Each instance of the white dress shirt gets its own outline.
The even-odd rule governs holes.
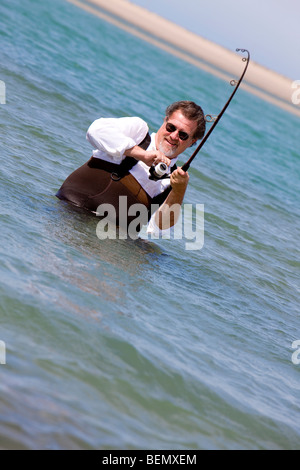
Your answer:
[[[149,130],[147,123],[138,117],[125,117],[121,118],[101,118],[93,122],[89,128],[86,135],[87,139],[94,148],[93,157],[101,159],[112,163],[119,164],[126,158],[124,152],[141,143],[144,139]],[[156,181],[149,179],[149,172],[150,168],[143,161],[138,161],[138,163],[129,171],[148,194],[152,198],[163,192],[170,184],[170,179],[164,179]],[[164,231],[159,230],[154,221],[154,214],[149,223],[147,231],[152,233],[163,234]],[[156,150],[155,138],[156,134],[152,132],[151,137],[151,142],[147,150]],[[178,159],[176,158],[172,160],[172,167]]]

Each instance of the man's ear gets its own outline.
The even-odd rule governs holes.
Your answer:
[[[190,146],[191,147],[195,146],[195,145],[197,141],[197,139],[195,139]]]

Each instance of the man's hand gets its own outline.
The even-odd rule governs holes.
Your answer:
[[[161,162],[165,163],[169,166],[171,164],[171,160],[158,150],[154,151],[146,151],[142,149],[138,146],[136,146],[131,149],[125,151],[125,155],[128,156],[135,158],[137,160],[143,161],[147,166],[151,167],[152,165],[156,165]]]
[[[145,159],[143,161],[149,166],[156,165],[161,162],[167,164],[165,165],[170,166],[171,162],[172,161],[161,152],[162,151],[157,150],[155,151],[146,151]]]
[[[184,196],[189,181],[189,177],[188,173],[183,171],[181,168],[177,168],[173,173],[171,173],[170,181],[172,189],[174,193],[179,195],[183,194]]]

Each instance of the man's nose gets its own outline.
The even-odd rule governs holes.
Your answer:
[[[179,132],[176,128],[176,130],[170,134],[170,136],[172,139],[177,141],[178,139],[179,141]]]

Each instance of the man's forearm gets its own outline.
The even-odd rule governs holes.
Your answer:
[[[185,192],[175,192],[173,188],[167,198],[163,204],[158,210],[155,215],[155,222],[161,231],[162,230],[168,229],[174,226],[177,222],[179,218],[181,211],[181,207],[184,197]]]
[[[150,167],[152,164],[156,164],[160,162],[164,162],[165,163],[169,166],[171,162],[171,160],[169,159],[163,154],[159,151],[155,150],[154,151],[148,150],[144,150],[138,146],[136,146],[132,148],[125,151],[124,155],[127,156],[135,158],[135,159],[143,162]]]
[[[158,210],[155,215],[155,222],[160,230],[168,229],[174,226],[178,220],[181,211],[181,207],[184,197],[188,183],[189,179],[188,173],[184,172],[180,167],[171,174],[170,183],[172,187],[172,190],[163,204]]]
[[[125,151],[124,154],[125,156],[129,156],[134,158],[137,160],[144,160],[146,153],[146,151],[142,149],[142,148],[138,146],[134,146],[134,147]]]

